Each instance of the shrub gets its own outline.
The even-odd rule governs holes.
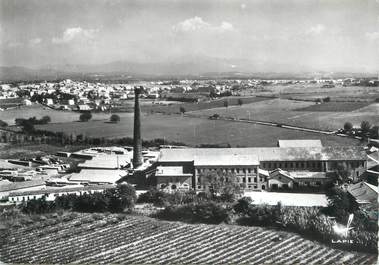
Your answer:
[[[172,205],[178,205],[191,203],[197,201],[197,197],[196,193],[192,191],[186,192],[182,192],[178,191],[174,193],[168,193],[154,189],[150,189],[150,190],[144,193],[140,194],[137,200],[137,203],[151,203],[155,205],[153,206],[162,207]]]
[[[115,114],[113,114],[112,116],[111,114],[110,121],[114,123],[118,123],[120,120],[120,119],[119,115]]]
[[[51,120],[50,116],[46,116],[48,115],[45,116],[44,115],[40,121],[40,124],[46,124],[50,122],[51,122]]]
[[[7,127],[8,125],[8,123],[7,123],[2,120],[0,120],[0,127]]]
[[[347,132],[351,131],[353,127],[352,123],[350,122],[346,122],[344,125],[344,130]]]
[[[371,125],[368,121],[363,121],[362,120],[361,125],[362,132],[366,133],[370,131]]]
[[[89,121],[92,117],[92,114],[89,112],[85,112],[81,114],[79,118],[81,120],[79,121],[85,122]]]
[[[33,199],[29,201],[28,201],[21,206],[22,212],[29,214],[43,214],[52,212],[56,210],[55,204],[52,202],[46,201],[45,197],[43,197],[39,199]]]
[[[228,223],[230,219],[230,215],[231,213],[230,209],[214,202],[204,202],[206,203],[193,204],[189,204],[182,206],[170,206],[161,211],[156,214],[156,217],[160,219],[175,221],[181,221],[191,223],[197,223],[218,224],[223,222]]]

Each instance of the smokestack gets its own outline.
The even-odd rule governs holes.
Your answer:
[[[133,139],[134,143],[133,150],[133,168],[137,168],[142,165],[143,161],[142,154],[142,149],[141,130],[140,111],[139,100],[139,96],[143,89],[142,85],[139,87],[135,87],[134,90],[135,96],[134,117],[134,134]]]

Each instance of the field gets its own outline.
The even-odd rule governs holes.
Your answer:
[[[264,86],[266,92],[255,92],[252,94],[257,95],[270,96],[274,95],[283,98],[292,99],[311,100],[315,100],[321,98],[330,97],[332,101],[348,101],[352,102],[356,101],[369,102],[374,102],[376,98],[379,98],[379,87],[371,87],[351,86],[345,87],[341,86],[337,86],[333,88],[322,88],[322,84],[292,84],[290,85],[280,85]],[[251,92],[246,92],[247,95],[251,94]]]
[[[184,117],[177,115],[151,114],[145,114],[141,116],[142,126],[142,139],[149,139],[160,138],[172,141],[181,142],[191,145],[206,144],[225,144],[229,143],[233,146],[275,146],[278,139],[321,139],[325,145],[335,145],[339,144],[343,145],[358,144],[359,142],[353,139],[340,137],[331,135],[323,135],[315,133],[297,131],[282,128],[243,123],[233,123],[229,121],[217,121],[200,118]],[[40,129],[56,131],[63,131],[67,133],[84,134],[88,136],[113,138],[126,137],[132,137],[133,133],[133,114],[127,113],[120,113],[121,121],[117,124],[113,124],[102,121],[76,122],[52,124],[37,126]]]
[[[368,106],[372,103],[361,102],[329,102],[325,103],[312,105],[308,107],[297,109],[297,111],[314,111],[333,112],[349,112],[357,110]],[[372,104],[374,107],[376,104]]]
[[[221,225],[208,225],[200,224],[192,225],[180,223],[160,221],[144,217],[109,215],[71,214],[63,217],[57,216],[35,221],[18,228],[12,228],[0,251],[0,261],[7,263],[64,264],[68,263],[85,264],[212,264],[361,264],[375,264],[377,256],[370,254],[343,251],[335,249],[304,239],[297,235],[290,233],[255,227],[244,227]],[[276,240],[280,236],[283,240]]]
[[[273,122],[309,128],[333,131],[342,128],[345,122],[350,121],[355,126],[360,126],[361,121],[366,120],[375,125],[379,124],[379,103],[357,102],[333,102],[320,104],[310,101],[303,101],[278,98],[244,97],[242,106],[238,106],[238,97],[228,97],[229,107],[225,109],[223,99],[200,103],[179,103],[167,105],[152,104],[152,100],[141,100],[142,118],[142,135],[144,139],[162,138],[171,141],[182,142],[190,145],[209,144],[225,144],[229,143],[233,146],[275,146],[277,139],[321,139],[325,145],[342,145],[359,144],[355,139],[291,130],[283,128],[227,121],[216,121],[208,120],[208,117],[216,113],[223,116],[238,119],[248,119]],[[67,133],[84,134],[88,136],[114,138],[133,136],[133,113],[126,112],[118,113],[122,120],[117,124],[108,123],[111,113],[94,113],[91,122],[78,122],[79,113],[53,110],[39,105],[0,112],[0,119],[13,125],[15,118],[26,118],[34,116],[40,118],[45,115],[49,115],[52,120],[51,124],[36,127],[40,129],[55,131],[62,131]],[[187,114],[194,115],[199,117],[184,117],[175,113],[179,113],[180,105],[185,108]],[[300,93],[301,88],[285,87],[288,91]],[[362,92],[359,88],[349,88],[355,93]],[[341,94],[343,90],[339,89],[333,92]],[[129,100],[126,104],[130,107],[133,102]],[[269,87],[274,90],[281,87]],[[363,88],[369,91],[373,88]],[[324,91],[325,89],[317,88]]]
[[[330,109],[333,103],[316,105],[312,102],[297,101],[284,99],[272,99],[250,104],[244,104],[241,106],[237,106],[226,108],[219,108],[190,112],[198,115],[209,116],[216,113],[223,116],[227,116],[235,118],[245,118],[264,121],[269,121],[287,124],[296,126],[328,130],[335,130],[343,127],[344,123],[348,121],[352,122],[354,126],[359,126],[362,121],[366,120],[373,124],[379,124],[379,103],[374,103],[368,106],[352,111],[346,111],[350,103],[355,107],[357,103],[344,102],[337,105],[341,110],[335,108],[332,112]],[[318,107],[318,111],[311,110]]]
[[[195,103],[184,103],[165,105],[153,104],[149,104],[145,101],[146,103],[141,102],[141,110],[148,113],[154,112],[170,114],[175,113],[180,113],[180,107],[183,107],[187,111],[194,111],[199,110],[216,108],[223,107],[226,100],[228,102],[229,106],[238,105],[239,98],[245,104],[263,101],[269,99],[264,97],[228,97],[226,98],[217,99],[210,101]]]

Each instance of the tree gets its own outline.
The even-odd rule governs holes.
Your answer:
[[[226,109],[229,105],[228,101],[226,99],[224,102],[224,106]]]
[[[79,121],[85,122],[89,121],[92,117],[92,114],[89,112],[85,112],[81,114],[79,118],[81,120]]]
[[[113,114],[112,116],[111,114],[110,121],[114,123],[118,123],[120,120],[120,119],[119,115],[115,114]]]
[[[218,197],[222,200],[231,202],[235,200],[237,196],[241,194],[242,190],[238,180],[234,173],[221,171],[223,170],[213,171],[207,170],[201,173],[200,177],[205,186],[208,187],[208,190],[214,199]]]
[[[2,120],[0,120],[0,127],[7,127],[8,125],[8,123],[7,123]]]
[[[371,124],[367,121],[362,121],[361,124],[361,128],[363,133],[365,133],[369,132],[370,128],[371,128]]]
[[[183,115],[186,111],[186,110],[182,105],[180,108],[180,111]]]
[[[108,210],[111,212],[122,212],[126,209],[130,210],[134,208],[134,205],[137,198],[136,193],[136,192],[133,186],[126,184],[120,184],[115,188],[114,188],[107,190],[105,194],[108,199],[109,199]]]
[[[350,122],[346,122],[344,125],[344,130],[347,132],[351,131],[353,127],[352,123]]]
[[[349,177],[351,176],[351,172],[347,169],[345,165],[341,163],[340,162],[337,166],[336,170],[337,178],[343,183],[345,183],[349,181]]]
[[[46,115],[47,116],[43,116],[40,122],[42,123],[40,124],[46,124],[50,122],[51,122],[51,120],[50,116]]]
[[[243,100],[242,99],[238,99],[238,105],[242,106],[243,104]]]
[[[238,201],[234,206],[234,210],[238,213],[243,214],[247,214],[249,209],[249,207],[252,202],[252,201],[251,197],[242,197],[242,198],[238,200]]]
[[[355,211],[359,208],[357,203],[353,197],[347,192],[337,187],[335,187],[326,191],[326,193],[328,201],[328,207],[323,210],[326,214],[336,217],[338,221],[342,222],[346,222],[347,219],[349,214],[354,212]]]
[[[371,138],[378,139],[379,139],[379,126],[373,126],[370,130]]]

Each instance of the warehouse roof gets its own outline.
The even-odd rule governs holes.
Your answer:
[[[257,156],[252,154],[250,155],[243,155],[236,153],[232,153],[231,151],[231,153],[211,155],[201,154],[203,155],[195,155],[194,160],[194,165],[197,166],[211,166],[228,165],[226,166],[238,165],[242,166],[243,165],[259,165],[258,157]]]
[[[317,139],[318,140],[278,140],[278,147],[322,147],[322,145],[321,140]]]
[[[127,175],[127,172],[122,170],[110,170],[88,169],[82,169],[79,173],[73,174],[69,177],[70,182],[71,181],[77,181],[84,183],[84,182],[93,183],[108,183],[112,184],[114,183],[123,177]]]
[[[314,160],[318,161],[337,160],[366,160],[367,156],[363,148],[358,146],[330,146],[326,147],[264,147],[242,148],[198,148],[176,149],[161,149],[159,160],[159,162],[189,162],[194,161],[196,157],[203,157],[204,160],[208,159],[210,163],[218,157],[225,156],[236,157],[251,156],[259,161],[301,161]]]
[[[293,171],[295,172],[290,172],[290,175],[295,179],[306,179],[310,178],[315,179],[326,179],[327,177],[326,172],[320,172],[302,171]]]
[[[41,180],[29,180],[31,181],[14,182],[2,185],[0,185],[0,192],[16,191],[17,190],[28,188],[41,186],[45,186],[45,181]]]
[[[111,169],[115,169],[127,166],[130,162],[130,156],[128,155],[123,155],[103,154],[99,154],[99,155],[94,157],[90,160],[85,161],[85,162],[78,165],[78,167],[82,168]]]
[[[10,163],[6,160],[0,159],[0,169],[15,169],[19,168],[24,169],[30,168],[31,167],[16,164]]]
[[[107,189],[113,188],[116,186],[108,184],[107,184],[105,185],[93,185],[89,186],[73,187],[69,187],[61,188],[63,187],[57,188],[49,188],[38,190],[33,191],[13,192],[8,195],[10,196],[16,196],[33,195],[44,194],[57,193],[61,193],[79,191],[101,191]]]
[[[376,203],[378,199],[378,187],[370,184],[366,182],[358,182],[360,183],[353,184],[348,187],[348,192],[353,196],[354,196],[358,203],[359,202],[371,202]]]

